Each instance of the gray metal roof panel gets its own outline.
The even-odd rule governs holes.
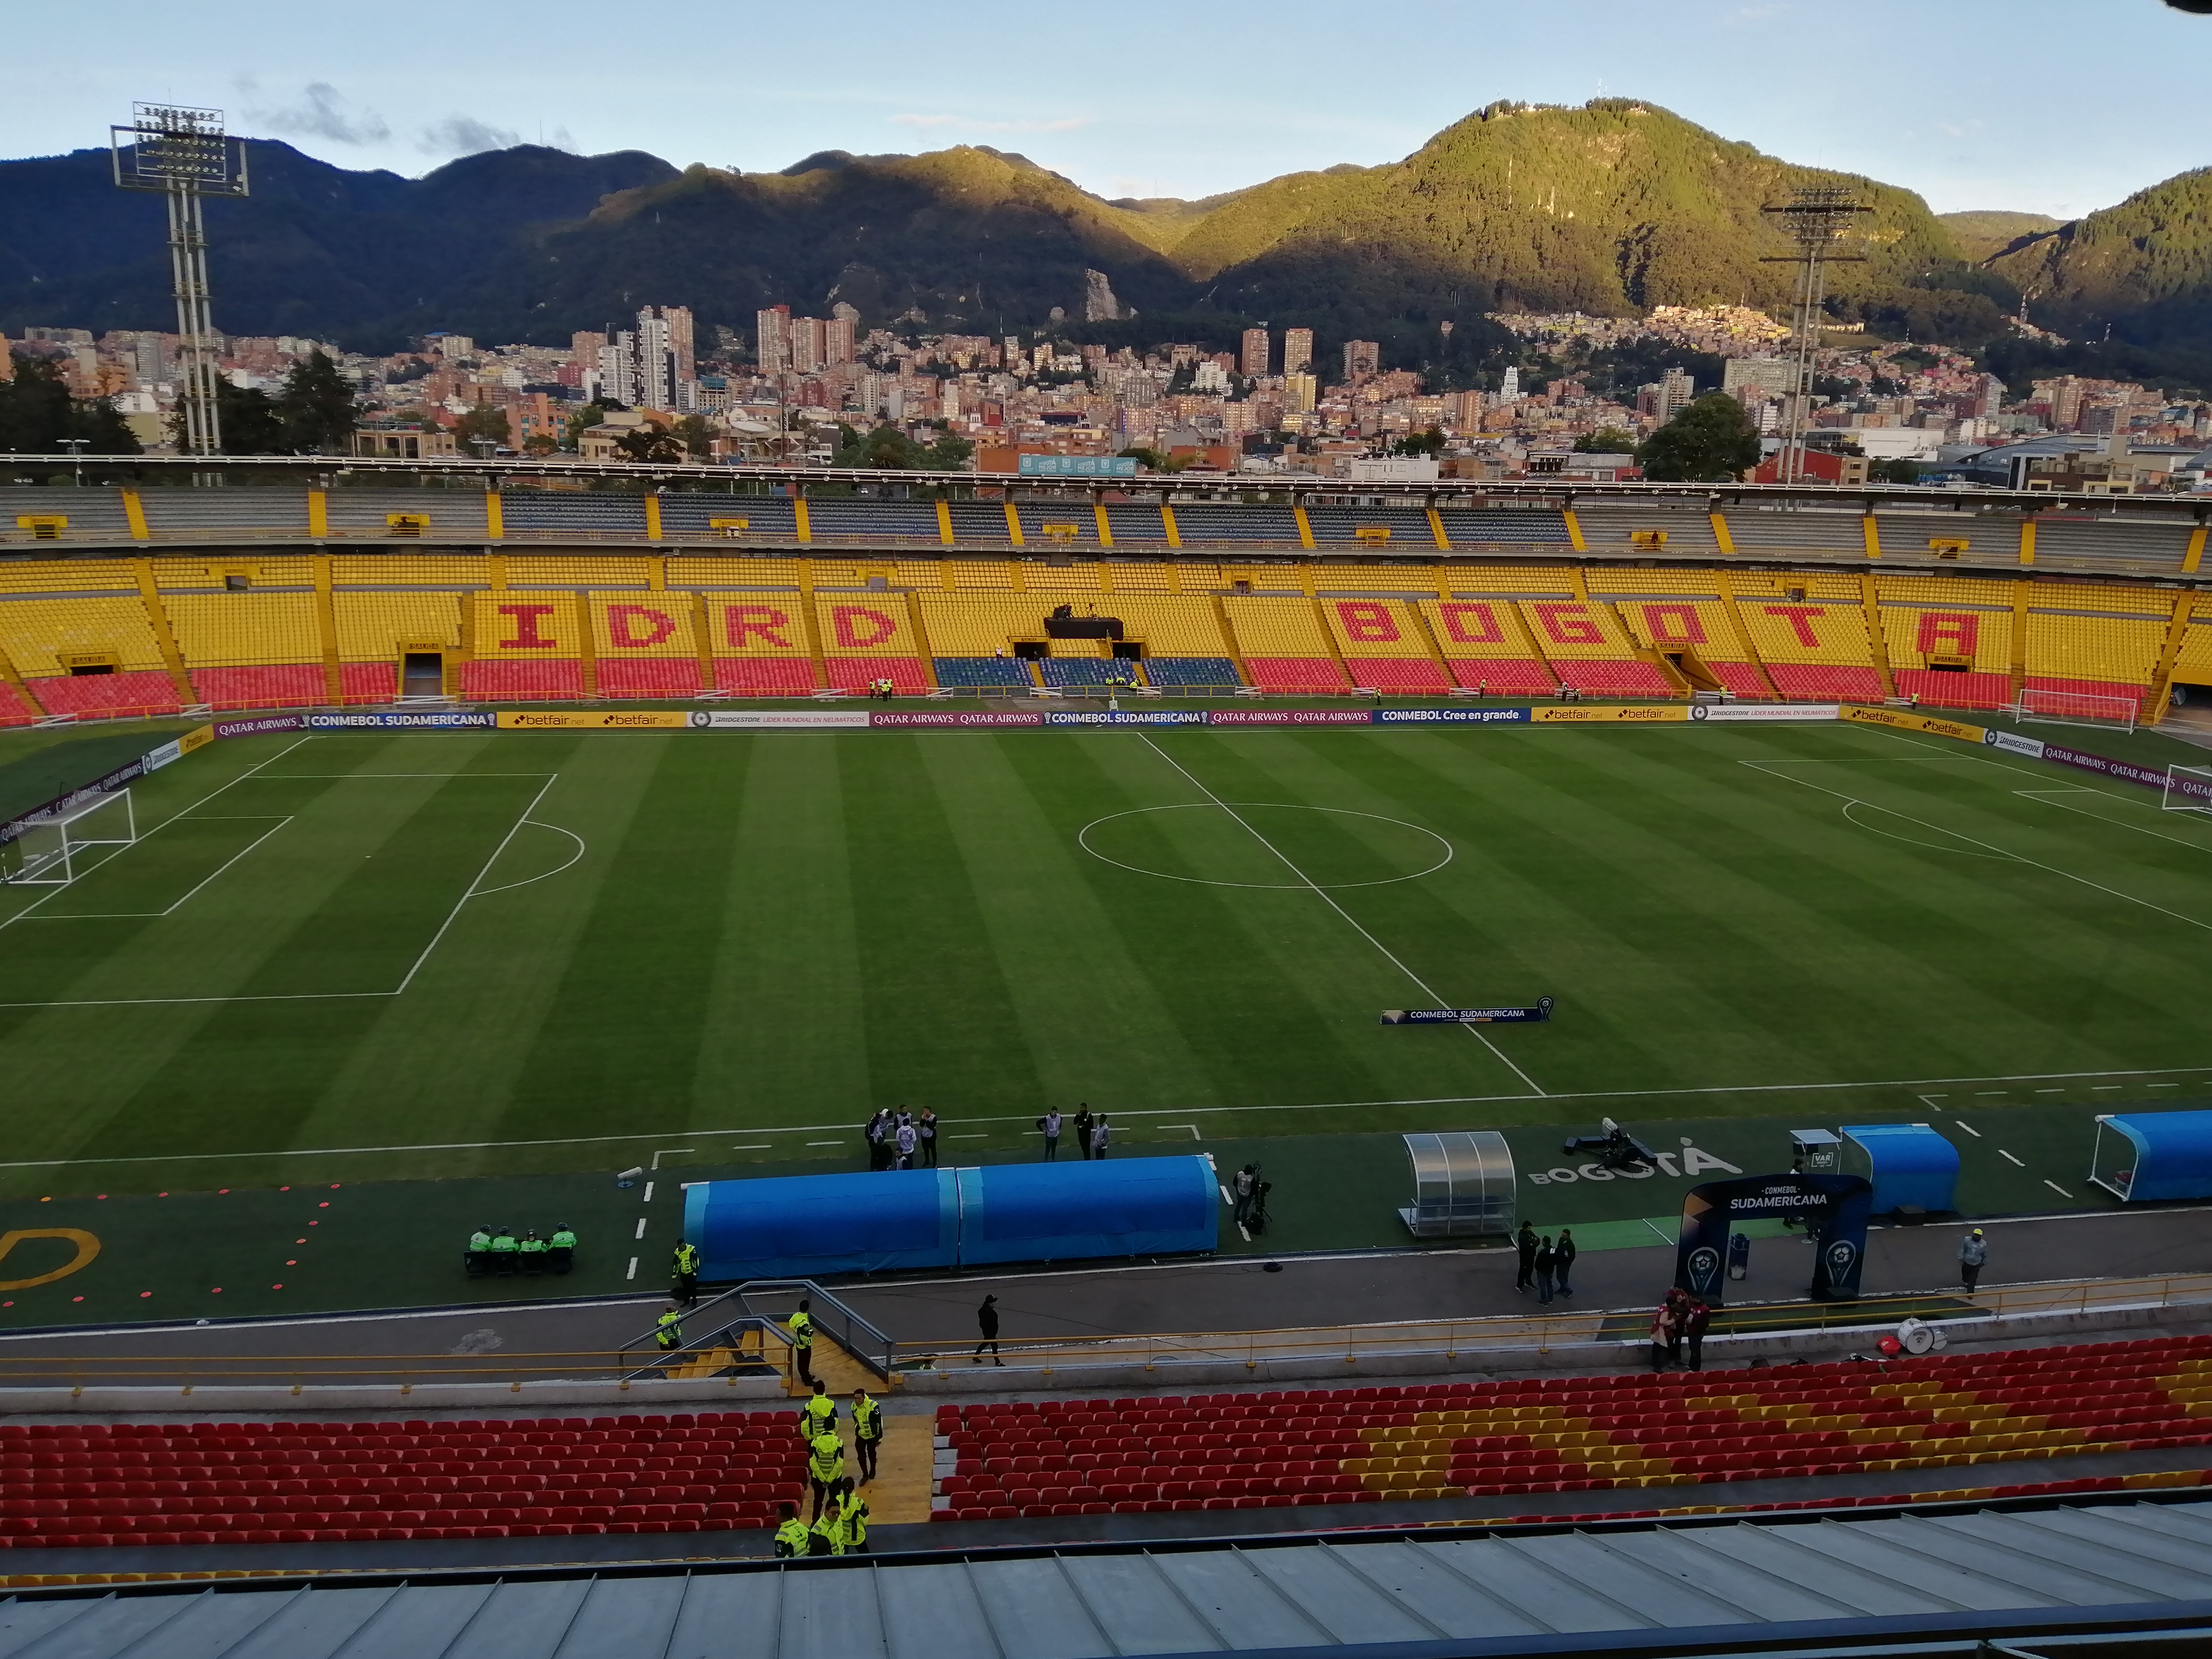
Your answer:
[[[2181,1548],[2185,1559],[2178,1560],[2143,1549],[2139,1542],[2107,1540],[2076,1522],[2064,1531],[2042,1523],[2039,1516],[1990,1513],[1975,1516],[1978,1534],[2027,1558],[2075,1566],[2141,1595],[2180,1600],[2212,1599],[2212,1550]]]
[[[77,1601],[47,1601],[27,1602],[13,1599],[0,1603],[0,1659],[10,1659],[46,1634],[76,1619],[87,1617],[97,1604]]]
[[[98,1602],[83,1617],[62,1624],[17,1650],[21,1659],[114,1659],[143,1637],[185,1615],[192,1606],[192,1597],[125,1598],[110,1595]]]
[[[774,1572],[693,1577],[661,1659],[774,1659],[779,1634],[779,1613],[784,1585],[797,1574]]]
[[[1984,1611],[2032,1606],[2063,1606],[2062,1598],[2036,1595],[2022,1595],[2016,1587],[1965,1571],[1911,1544],[1887,1537],[1863,1522],[1840,1523],[1825,1521],[1812,1526],[1793,1528],[1802,1546],[1857,1571],[1875,1573],[1894,1583],[1914,1588],[1958,1611]]]
[[[1522,1550],[1555,1566],[1562,1573],[1605,1586],[1609,1598],[1632,1609],[1644,1625],[1659,1626],[1725,1625],[1745,1622],[1751,1617],[1735,1602],[1711,1594],[1640,1560],[1620,1547],[1620,1534],[1560,1534],[1515,1540]]]
[[[1850,1617],[1858,1610],[1803,1583],[1802,1579],[1745,1559],[1736,1547],[1744,1527],[1613,1534],[1604,1540],[1609,1548],[1714,1601],[1732,1607],[1742,1616],[1764,1622]]]
[[[1254,1567],[1244,1551],[1231,1549],[1222,1551],[1176,1552],[1155,1556],[1155,1565],[1212,1631],[1220,1645],[1230,1650],[1308,1646],[1328,1640],[1325,1631]]]
[[[1815,1522],[1788,1525],[1746,1525],[1732,1530],[1729,1548],[1747,1565],[1796,1583],[1819,1583],[1822,1593],[1857,1613],[1879,1617],[1904,1617],[1960,1612],[1960,1604],[1865,1566],[1849,1573],[1836,1573],[1833,1556],[1809,1546]]]
[[[1455,1638],[1543,1633],[1550,1629],[1489,1592],[1478,1580],[1463,1571],[1452,1555],[1432,1546],[1409,1540],[1370,1544],[1338,1551],[1338,1556],[1375,1587],[1391,1595],[1438,1629]]]
[[[197,1598],[179,1617],[148,1632],[127,1654],[159,1656],[159,1659],[222,1659],[280,1610],[283,1604],[279,1598],[218,1593],[210,1589]]]
[[[1331,1644],[1430,1640],[1443,1633],[1408,1608],[1396,1603],[1338,1558],[1373,1546],[1321,1544],[1310,1551],[1248,1550],[1247,1559],[1267,1581],[1325,1631]]]
[[[872,1571],[852,1572],[814,1571],[787,1574],[777,1624],[777,1659],[882,1659],[888,1649]]]
[[[2078,1559],[2064,1563],[2025,1557],[1991,1534],[1988,1522],[2002,1517],[1972,1513],[1927,1518],[1904,1515],[1891,1522],[1876,1524],[1908,1546],[1928,1552],[1959,1571],[1976,1572],[1996,1583],[2013,1584],[2045,1598],[2075,1606],[2109,1605],[2144,1600],[2139,1589],[2099,1572]]]
[[[590,1580],[570,1579],[543,1583],[507,1583],[499,1584],[443,1651],[452,1659],[541,1659],[557,1651],[592,1584]]]
[[[223,1659],[329,1659],[343,1651],[349,1640],[394,1604],[417,1593],[403,1586],[386,1585],[355,1588],[311,1588],[288,1594],[271,1616],[226,1652]],[[236,1589],[223,1593],[243,1599],[260,1599],[263,1593]]]
[[[411,1659],[431,1659],[445,1652],[491,1596],[496,1586],[489,1583],[407,1585],[396,1591],[386,1603],[373,1611],[340,1645],[331,1650],[331,1659],[377,1659],[385,1655],[407,1655]],[[318,1589],[317,1597],[345,1592]]]
[[[1518,1549],[1511,1540],[1493,1538],[1422,1544],[1421,1547],[1438,1553],[1462,1575],[1480,1585],[1538,1630],[1581,1632],[1639,1629],[1647,1623],[1631,1608],[1571,1572]]]
[[[594,1580],[555,1652],[555,1659],[657,1659],[672,1635],[690,1582],[686,1577],[639,1577]]]
[[[1176,1583],[1161,1572],[1150,1553],[1066,1558],[1061,1565],[1117,1654],[1169,1654],[1219,1650],[1223,1645],[1218,1632],[1186,1601]]]
[[[988,1623],[1007,1659],[1085,1659],[1113,1650],[1056,1557],[1042,1557],[977,1564],[970,1568]]]
[[[875,1570],[877,1598],[883,1611],[892,1659],[1000,1659],[1000,1650],[978,1594],[971,1565],[964,1561],[950,1565],[886,1566]]]

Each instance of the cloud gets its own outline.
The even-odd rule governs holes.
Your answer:
[[[494,126],[471,117],[456,115],[422,129],[416,146],[422,154],[453,156],[468,155],[488,150],[510,148],[522,142],[519,132]]]
[[[944,113],[903,113],[889,118],[892,124],[923,130],[955,129],[971,131],[1010,133],[1014,132],[1042,133],[1072,131],[1091,125],[1090,118],[1067,118],[1052,120],[993,120]]]
[[[339,143],[356,145],[379,143],[391,137],[389,125],[372,109],[349,110],[346,99],[329,82],[314,82],[305,86],[300,102],[285,107],[248,109],[247,117],[268,131],[301,137],[319,137]]]

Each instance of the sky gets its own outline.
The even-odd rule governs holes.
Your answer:
[[[1103,196],[1206,196],[1303,169],[1397,161],[1453,121],[1498,99],[1577,105],[1595,96],[1638,97],[1791,161],[1856,173],[1919,191],[1936,211],[2000,208],[2072,218],[2212,159],[2203,92],[2212,62],[2212,21],[2142,0],[1404,0],[1384,5],[1285,0],[1259,5],[968,0],[957,7],[854,0],[824,9],[702,0],[689,7],[632,9],[600,0],[536,0],[526,8],[387,0],[368,8],[312,0],[226,0],[209,11],[137,0],[71,0],[15,13],[8,27],[8,96],[0,101],[0,156],[44,155],[100,145],[137,99],[222,107],[234,131],[283,139],[335,164],[419,175],[458,155],[516,142],[545,142],[584,153],[643,149],[674,162],[775,171],[818,149],[905,153],[968,143],[1018,151]]]

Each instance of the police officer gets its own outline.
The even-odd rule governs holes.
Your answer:
[[[809,1528],[798,1519],[796,1504],[786,1499],[777,1504],[779,1522],[774,1535],[775,1555],[781,1559],[809,1554]]]
[[[566,1223],[557,1226],[550,1241],[549,1262],[556,1274],[567,1274],[572,1268],[574,1254],[578,1243],[576,1234]]]
[[[532,1275],[542,1274],[544,1271],[549,1247],[547,1241],[539,1237],[532,1229],[527,1230],[517,1246],[518,1266],[522,1273]]]
[[[515,1269],[518,1243],[508,1229],[503,1226],[497,1229],[489,1242],[489,1255],[495,1272],[503,1276],[514,1274]]]
[[[688,1307],[696,1303],[696,1284],[699,1259],[697,1249],[680,1237],[674,1248],[672,1266],[674,1298]]]
[[[492,1240],[491,1230],[488,1224],[478,1228],[470,1237],[465,1254],[465,1270],[467,1277],[482,1277],[489,1268],[489,1258]]]
[[[672,1304],[659,1316],[655,1335],[659,1348],[665,1352],[680,1350],[684,1345],[680,1309]]]
[[[866,1501],[857,1493],[853,1479],[848,1477],[840,1480],[837,1506],[840,1553],[867,1553],[867,1535],[870,1510]]]
[[[811,1446],[813,1441],[824,1432],[835,1432],[837,1407],[834,1398],[829,1395],[826,1383],[818,1378],[813,1382],[814,1395],[802,1404],[799,1419],[799,1431],[802,1441]]]
[[[884,1435],[884,1419],[879,1403],[873,1401],[863,1387],[854,1390],[852,1407],[856,1453],[863,1484],[876,1479],[878,1455]]]
[[[787,1323],[793,1346],[792,1349],[798,1376],[802,1382],[811,1383],[814,1380],[811,1368],[811,1351],[814,1338],[814,1327],[811,1316],[811,1300],[802,1299]]]
[[[808,1530],[808,1554],[814,1556],[841,1554],[842,1551],[836,1511],[834,1503],[817,1517]]]
[[[810,1442],[807,1470],[812,1490],[815,1518],[819,1521],[826,1509],[834,1519],[837,1486],[845,1476],[844,1445],[839,1434],[828,1430]]]

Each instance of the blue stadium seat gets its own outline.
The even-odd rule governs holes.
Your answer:
[[[936,676],[939,687],[1012,687],[1031,688],[1035,685],[1024,661],[1010,658],[939,657],[934,659]]]
[[[1102,686],[1110,684],[1133,684],[1137,680],[1133,665],[1120,659],[1093,658],[1054,659],[1046,659],[1040,665],[1048,687]]]
[[[1233,660],[1224,658],[1152,658],[1144,663],[1147,680],[1156,687],[1182,686],[1216,686],[1236,687],[1242,684]]]

